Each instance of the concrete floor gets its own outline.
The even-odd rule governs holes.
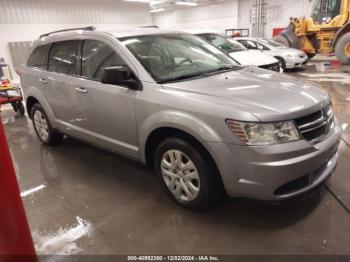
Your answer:
[[[13,112],[5,110],[2,115],[21,190],[24,203],[38,254],[230,254],[350,254],[350,215],[345,207],[350,207],[350,126],[345,128],[350,119],[350,69],[337,65],[325,66],[322,62],[318,61],[309,64],[306,69],[291,72],[287,74],[318,82],[331,93],[336,114],[343,123],[344,131],[344,140],[340,146],[340,157],[338,167],[328,186],[330,190],[324,190],[319,194],[281,206],[240,199],[230,199],[208,212],[193,212],[179,207],[168,198],[161,188],[155,177],[142,166],[134,162],[70,138],[61,146],[51,148],[41,145],[33,130],[31,122],[28,118],[14,117]],[[339,197],[339,202],[332,193]]]

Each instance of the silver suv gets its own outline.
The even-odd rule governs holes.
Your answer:
[[[333,113],[329,95],[318,87],[265,69],[237,66],[235,62],[223,53],[197,36],[179,32],[171,32],[153,28],[115,31],[100,31],[90,27],[64,32],[55,32],[44,35],[34,42],[27,64],[21,70],[21,81],[26,97],[26,106],[39,139],[45,144],[54,145],[62,142],[64,135],[72,136],[145,163],[150,168],[155,170],[170,197],[183,206],[193,208],[204,208],[216,202],[225,193],[233,197],[248,197],[266,200],[281,200],[300,195],[324,183],[330,176],[336,165],[338,155],[337,151],[341,133],[338,122]]]

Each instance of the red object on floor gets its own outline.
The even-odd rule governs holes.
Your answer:
[[[25,261],[37,261],[37,260],[30,231],[25,212],[20,194],[19,188],[6,138],[2,122],[1,115],[0,118],[0,194],[0,260],[4,259],[6,261],[18,261],[21,257],[17,256],[25,256]]]
[[[285,31],[285,28],[273,28],[273,32],[272,35],[273,37],[280,34],[284,29]]]
[[[331,60],[330,65],[332,69],[337,69],[341,67],[341,62],[337,60],[333,61],[332,62]]]

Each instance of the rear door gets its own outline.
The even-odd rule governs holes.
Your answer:
[[[52,44],[46,44],[42,45],[36,47],[30,55],[26,65],[25,70],[21,71],[20,76],[21,80],[21,84],[23,88],[25,95],[27,95],[27,88],[36,88],[43,92],[47,86],[48,83],[47,78],[47,72],[48,60],[49,52]],[[28,112],[29,115],[32,112]]]
[[[74,114],[74,106],[69,98],[71,90],[75,88],[74,83],[74,79],[78,76],[80,76],[80,62],[81,42],[80,40],[69,40],[67,41],[53,42],[49,56],[47,77],[42,80],[44,87],[42,89],[46,99],[50,106],[59,124],[72,122],[76,117]]]

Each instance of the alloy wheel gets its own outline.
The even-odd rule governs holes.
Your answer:
[[[38,110],[36,110],[34,114],[34,119],[35,129],[36,129],[38,134],[42,140],[47,141],[49,136],[49,131],[48,124],[46,118],[42,112]]]
[[[162,177],[166,185],[172,194],[178,199],[185,201],[191,201],[195,199],[198,195],[200,191],[200,178],[197,170],[193,162],[187,155],[182,152],[178,150],[168,150],[163,154],[161,162],[161,169]]]

